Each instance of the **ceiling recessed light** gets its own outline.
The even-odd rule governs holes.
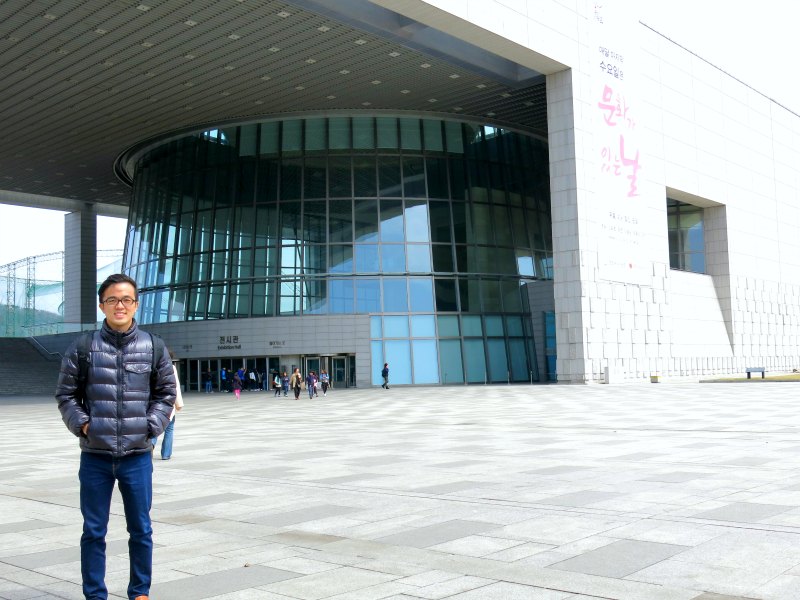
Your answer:
[[[400,56],[400,53],[395,51],[392,52],[388,54],[391,57],[396,57]]]
[[[108,31],[104,29],[99,28],[95,30],[95,33],[100,34],[102,35],[107,33]]]
[[[363,45],[367,43],[367,41],[363,39],[357,39],[356,41],[355,39],[355,44],[359,45]]]
[[[454,107],[453,108],[454,111],[459,111],[463,110],[462,107],[458,106]]]
[[[410,90],[406,89],[404,89],[400,91],[400,93],[405,94],[406,94],[410,93]]]
[[[231,71],[235,69],[236,67],[231,65],[227,65],[223,68],[226,70]]]
[[[280,48],[276,47],[272,46],[274,47],[270,47],[269,50],[271,52],[276,52],[280,51]]]
[[[305,62],[308,64],[313,64],[317,62],[317,60],[312,58],[309,58],[308,60],[307,58]]]
[[[61,55],[65,55],[69,54],[69,52],[63,49],[60,49],[56,52]]]
[[[300,91],[304,90],[305,88],[304,86],[300,85],[295,87],[295,90]]]
[[[259,78],[263,81],[267,81],[271,80],[271,77],[266,75]]]
[[[530,107],[534,105],[535,104],[531,101],[526,101],[522,104],[528,107]]]
[[[115,63],[111,61],[106,61],[102,64],[105,66],[111,67],[109,66],[114,66]]]
[[[195,55],[191,54],[187,54],[183,57],[190,60],[195,58]]]
[[[374,80],[370,82],[374,85],[378,85],[382,83],[381,80]]]
[[[253,102],[255,103],[253,104],[259,105],[263,104],[263,101],[261,100],[257,100]]]
[[[183,23],[186,25],[192,27],[197,25],[199,23],[193,20],[187,20]]]
[[[493,112],[489,112],[485,114],[487,115],[485,116],[493,117],[497,114]]]
[[[336,98],[337,97],[333,95],[329,95],[328,94],[327,99],[331,100]]]
[[[147,72],[143,74],[145,75],[143,76],[148,77],[152,77],[156,74],[152,72]]]
[[[327,26],[321,26],[316,29],[321,32],[326,32],[330,30],[331,28]]]
[[[98,190],[98,188],[90,188],[90,191],[97,192]]]
[[[350,73],[350,71],[345,69],[346,70],[340,70],[339,73],[345,75]]]
[[[430,103],[434,103],[437,102],[437,99],[435,98],[432,98],[428,99],[429,104]]]
[[[58,16],[51,13],[47,13],[43,15],[43,19],[44,18],[48,20],[54,20],[58,18]]]
[[[430,68],[432,65],[428,63],[424,63],[420,65],[422,69],[423,68]]]
[[[194,85],[193,82],[186,82],[183,84],[187,87],[192,87]]]
[[[230,92],[228,91],[225,91],[221,92],[221,95],[224,96],[229,96],[230,94]]]
[[[151,8],[150,6],[142,4],[139,4],[136,8],[141,11],[145,12],[150,10]]]
[[[500,94],[500,97],[507,98],[511,97],[511,94],[506,92],[507,93],[504,93]]]
[[[143,42],[141,45],[146,48],[149,48],[153,46],[154,44],[150,42]]]
[[[366,102],[362,102],[362,105],[365,106],[369,106],[373,103],[367,101]]]
[[[232,34],[228,36],[228,39],[235,40],[241,39],[241,36],[240,36],[236,34]]]
[[[276,14],[282,18],[286,18],[292,15],[290,13],[286,11],[282,11]]]
[[[455,79],[460,78],[460,75],[458,74],[452,74],[449,76],[451,79]]]
[[[475,86],[479,89],[483,89],[487,87],[485,84],[479,84]]]

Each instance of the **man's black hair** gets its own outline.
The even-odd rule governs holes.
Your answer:
[[[102,302],[104,293],[111,285],[122,283],[128,283],[133,286],[135,293],[134,300],[138,301],[138,288],[134,279],[124,274],[112,274],[107,277],[100,286],[98,290],[98,298],[99,302]]]

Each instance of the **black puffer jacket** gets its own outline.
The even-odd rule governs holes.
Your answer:
[[[169,416],[176,397],[176,380],[169,355],[165,348],[160,358],[151,384],[152,354],[152,339],[149,333],[139,330],[135,322],[128,331],[123,333],[112,330],[104,323],[102,329],[93,333],[84,401],[80,400],[78,386],[79,365],[77,341],[68,350],[62,362],[56,393],[59,410],[68,429],[79,438],[82,451],[119,457],[151,451],[150,438],[161,434],[169,421]],[[86,422],[90,423],[87,435],[81,434],[81,427]]]

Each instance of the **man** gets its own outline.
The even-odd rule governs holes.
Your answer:
[[[383,378],[384,382],[382,385],[383,388],[388,390],[389,388],[389,368],[388,363],[384,363],[383,369],[382,370],[381,375]]]
[[[117,481],[122,496],[129,535],[130,578],[127,593],[129,600],[148,600],[152,574],[152,528],[149,514],[152,500],[152,459],[150,439],[161,434],[167,425],[176,397],[176,381],[169,355],[161,342],[139,329],[134,318],[139,303],[136,282],[126,275],[117,274],[107,277],[98,290],[99,306],[105,316],[102,328],[75,342],[63,357],[56,393],[58,405],[67,428],[80,439],[80,506],[84,521],[81,542],[81,570],[85,600],[107,600],[108,593],[105,583],[105,545],[113,487]]]

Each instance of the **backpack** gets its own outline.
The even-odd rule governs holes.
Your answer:
[[[383,377],[387,377],[389,372],[388,368],[384,368],[381,373],[382,378]]]
[[[90,353],[91,345],[95,332],[93,331],[82,334],[78,340],[77,344],[78,364],[78,374],[77,381],[79,398],[85,401],[85,390],[90,362]],[[152,348],[152,356],[150,381],[151,389],[156,378],[156,368],[162,357],[165,350],[165,345],[163,340],[160,336],[148,332],[151,338]]]

